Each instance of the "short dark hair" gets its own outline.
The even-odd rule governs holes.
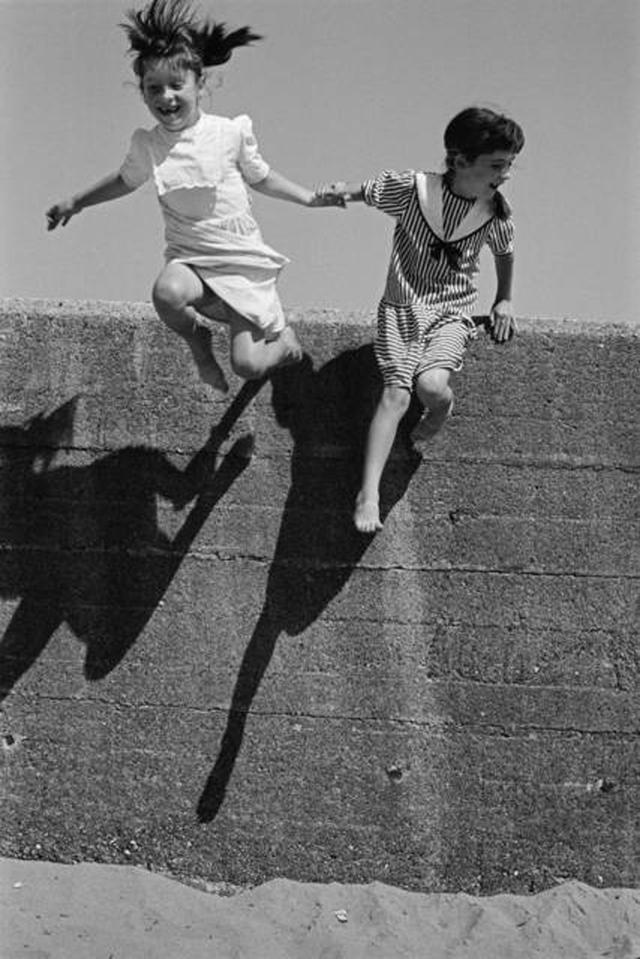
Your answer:
[[[481,155],[499,150],[509,151],[516,154],[522,150],[525,140],[523,130],[517,122],[488,108],[476,107],[469,107],[457,114],[447,125],[444,135],[444,143],[447,154],[447,166],[451,169],[455,155],[461,155],[467,160],[471,162]]]

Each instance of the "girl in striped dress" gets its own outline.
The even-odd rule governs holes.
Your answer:
[[[371,534],[380,529],[379,483],[401,420],[408,409],[413,389],[424,407],[424,414],[412,433],[412,441],[418,445],[436,434],[450,414],[454,399],[449,381],[451,372],[461,370],[465,348],[477,332],[470,313],[477,297],[474,281],[481,249],[486,242],[494,257],[498,285],[490,316],[491,335],[498,342],[504,342],[516,331],[511,302],[514,230],[509,207],[498,188],[509,178],[511,165],[524,144],[524,135],[518,123],[489,109],[471,107],[456,115],[445,130],[446,168],[445,174],[387,171],[360,184],[335,183],[321,191],[324,196],[342,196],[347,200],[362,200],[395,218],[396,223],[386,285],[378,310],[375,355],[383,378],[383,391],[371,423],[366,446],[362,482],[356,501],[354,520],[358,531]]]

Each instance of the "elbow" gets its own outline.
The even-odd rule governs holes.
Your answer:
[[[259,193],[268,193],[270,186],[270,174],[268,171],[264,176],[257,180],[253,181],[249,181],[249,185],[251,189]]]
[[[135,187],[128,184],[120,172],[114,177],[114,183],[116,196],[125,196],[135,191]]]

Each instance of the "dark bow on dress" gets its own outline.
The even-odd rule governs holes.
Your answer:
[[[454,270],[460,269],[461,257],[460,251],[452,244],[436,239],[429,246],[430,253],[433,258],[439,260],[444,252],[444,254],[449,267]]]

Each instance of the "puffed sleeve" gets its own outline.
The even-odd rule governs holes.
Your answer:
[[[363,184],[363,198],[366,203],[394,217],[399,217],[404,213],[415,189],[415,171],[394,172],[388,169],[375,177],[367,180]]]
[[[515,230],[513,221],[510,217],[505,220],[495,218],[492,223],[486,241],[493,255],[504,255],[512,253],[514,249]]]
[[[251,119],[245,115],[241,115],[232,120],[239,133],[239,141],[238,164],[245,180],[250,184],[258,183],[268,175],[270,166],[261,156],[256,138],[253,132]]]
[[[126,185],[133,189],[137,188],[149,179],[152,173],[152,167],[150,155],[147,145],[147,131],[138,128],[133,134],[128,152],[120,168],[119,172]]]

